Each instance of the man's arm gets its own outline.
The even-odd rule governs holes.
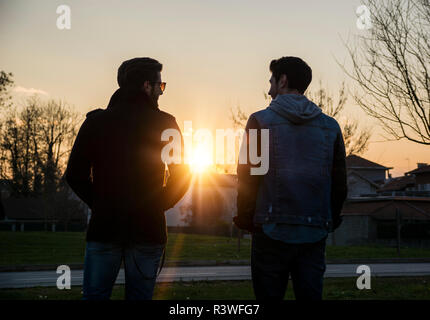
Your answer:
[[[73,146],[69,159],[65,175],[67,183],[76,194],[83,201],[91,208],[93,199],[92,189],[91,168],[92,165],[91,160],[91,138],[92,138],[90,130],[89,119],[86,118],[79,131]]]
[[[258,175],[252,175],[250,173],[252,165],[249,160],[249,151],[250,147],[249,140],[249,129],[258,129],[257,138],[257,154],[261,154],[261,132],[259,123],[252,115],[248,120],[245,130],[246,136],[242,143],[246,144],[247,156],[247,162],[244,164],[238,164],[237,169],[238,184],[237,191],[237,215],[233,220],[236,226],[241,229],[247,230],[251,232],[255,231],[255,227],[253,223],[253,219],[255,211],[258,190],[262,176]],[[241,148],[246,147],[242,145]]]
[[[166,185],[163,189],[164,193],[163,194],[163,209],[167,210],[175,205],[184,195],[188,190],[191,179],[191,175],[189,170],[189,166],[185,164],[184,159],[184,143],[182,135],[180,130],[175,120],[173,120],[171,127],[175,129],[180,133],[181,139],[181,163],[179,164],[171,163],[173,164],[168,164],[168,177],[166,180]]]
[[[347,183],[346,155],[344,141],[340,128],[335,142],[333,159],[332,178],[331,203],[332,214],[333,224],[333,231],[339,227],[342,221],[341,213],[343,204],[347,196],[348,190]]]

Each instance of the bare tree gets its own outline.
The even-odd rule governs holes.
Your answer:
[[[38,159],[42,159],[43,166],[44,184],[45,191],[50,192],[54,191],[65,168],[67,157],[71,150],[72,144],[77,132],[77,127],[80,116],[63,102],[59,101],[50,100],[43,106],[39,120],[39,128],[38,132],[39,136],[40,146],[37,153]]]
[[[63,224],[67,230],[71,220],[78,221],[85,224],[86,220],[86,212],[85,207],[81,201],[71,196],[71,191],[62,177],[71,148],[79,127],[80,117],[74,110],[62,101],[50,100],[46,102],[42,101],[35,96],[28,98],[23,106],[17,107],[11,104],[9,88],[13,85],[12,74],[0,71],[0,178],[7,180],[12,188],[11,197],[37,197],[41,200],[45,223],[45,230],[47,230],[48,222],[53,219]]]
[[[64,226],[64,231],[69,231],[70,224],[73,222],[82,226],[86,225],[87,215],[86,205],[80,200],[72,196],[73,191],[68,186],[64,178],[62,178],[59,183],[58,190],[54,193],[42,195],[45,205],[45,221],[49,219],[55,219],[60,224]]]
[[[14,108],[8,110],[3,126],[1,145],[3,152],[2,178],[10,178],[13,190],[11,194],[16,195],[29,196],[31,192],[31,187],[33,175],[32,167],[34,150],[33,145],[33,124],[36,119],[32,106],[28,106],[19,112]]]
[[[43,103],[35,97],[28,99],[25,106],[19,110],[13,107],[7,110],[3,122],[0,139],[0,145],[2,152],[1,170],[2,178],[11,180],[14,187],[14,194],[24,196],[55,192],[65,167],[68,155],[77,132],[79,118],[78,114],[62,102],[53,100]]]
[[[379,121],[386,134],[385,138],[397,140],[406,139],[421,144],[430,145],[430,0],[368,0],[363,2],[368,8],[370,13],[371,27],[366,33],[358,35],[349,43],[344,42],[351,60],[351,69],[341,65],[343,69],[358,85],[361,91],[354,94],[355,101],[366,113]]]
[[[0,71],[0,111],[10,106],[11,106],[11,101],[10,103],[11,98],[9,90],[11,86],[13,86],[14,83],[13,78],[13,74],[9,72],[9,73],[5,72],[4,70]]]
[[[323,87],[321,80],[319,83],[319,89],[314,92],[308,91],[306,94],[310,100],[311,100],[323,110],[325,114],[334,118],[338,121],[341,126],[347,155],[364,153],[368,147],[371,134],[371,130],[367,128],[360,128],[358,120],[349,117],[345,120],[342,119],[347,101],[346,89],[344,83],[341,84],[337,96],[330,93],[328,89]]]
[[[2,70],[0,73],[0,117],[3,117],[3,112],[11,106],[10,102],[11,98],[9,90],[14,83],[12,77],[13,77],[12,73],[8,73]],[[3,177],[5,169],[4,164],[5,163],[4,159],[6,158],[6,153],[4,149],[0,147],[0,178]],[[0,131],[1,133],[4,123],[3,118],[0,118]]]
[[[245,128],[247,119],[248,119],[248,115],[245,114],[239,106],[237,106],[235,111],[233,108],[230,108],[230,114],[231,112],[230,118],[233,123],[234,128]]]
[[[319,88],[315,92],[311,91],[307,91],[306,94],[307,97],[321,108],[328,115],[335,118],[339,117],[346,104],[347,100],[344,83],[341,84],[337,98],[337,99],[331,94],[329,93],[328,89],[324,88],[321,81],[319,83]]]

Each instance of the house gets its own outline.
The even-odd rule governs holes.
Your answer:
[[[413,170],[408,172],[403,176],[389,179],[388,181],[377,190],[378,196],[411,196],[426,197],[430,197],[430,166],[424,163],[418,163],[418,167]]]
[[[430,166],[426,163],[417,163],[417,168],[413,170],[408,172],[404,175],[415,178],[415,186],[414,190],[419,191],[430,191]]]
[[[395,245],[397,234],[397,221],[399,218],[401,229],[400,236],[402,245],[419,246],[430,246],[430,197],[417,197],[395,196],[393,197],[364,197],[352,199],[348,199],[343,206],[342,213],[343,221],[340,227],[328,237],[328,244],[337,245],[357,245],[376,244]]]
[[[375,194],[380,186],[374,182],[366,178],[360,174],[356,171],[352,170],[347,170],[348,195],[347,196],[348,198],[359,197],[364,194]]]
[[[11,197],[3,200],[3,204],[5,216],[0,222],[1,230],[10,229],[15,232],[18,227],[20,231],[25,231],[25,224],[31,230],[43,229],[45,224],[50,227],[50,230],[55,231],[58,222],[57,220],[44,215],[44,204],[40,199],[32,198],[15,198]]]
[[[415,177],[411,175],[412,176],[403,176],[389,179],[388,181],[376,191],[382,195],[385,194],[390,194],[395,195],[396,192],[401,192],[410,191],[414,189],[415,187]]]
[[[63,193],[59,193],[52,197],[43,196],[39,197],[16,197],[12,196],[2,188],[0,205],[0,230],[25,231],[47,230],[56,231],[81,231],[85,229],[87,224],[87,217],[90,210],[83,202],[76,197],[69,187],[65,188]]]
[[[225,229],[225,231],[232,231],[232,220],[236,213],[237,179],[236,175],[212,173],[198,175],[194,180],[192,184],[192,225],[202,229]]]
[[[183,232],[190,232],[231,235],[234,231],[232,219],[236,214],[237,179],[236,175],[228,174],[222,174],[210,172],[203,173],[194,175],[189,189],[185,195],[174,208],[169,209],[165,214],[166,218],[166,223],[170,231]]]
[[[390,176],[389,171],[393,167],[387,167],[355,155],[350,155],[346,157],[348,192],[348,198],[357,197],[364,195],[376,194],[381,185],[385,183]]]

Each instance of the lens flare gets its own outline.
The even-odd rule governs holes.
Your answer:
[[[213,164],[212,151],[206,144],[200,143],[195,146],[193,146],[192,155],[190,163],[190,167],[193,172],[197,173],[201,173],[208,170]]]

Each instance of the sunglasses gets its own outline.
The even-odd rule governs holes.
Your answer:
[[[166,86],[166,82],[151,82],[154,84],[158,84],[160,85],[160,89],[163,93],[165,90]]]

